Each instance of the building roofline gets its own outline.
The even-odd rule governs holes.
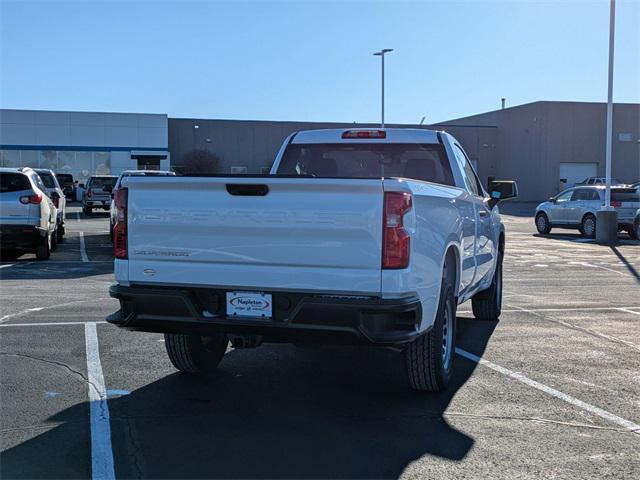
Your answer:
[[[27,109],[5,108],[0,108],[0,114],[3,112],[22,112],[45,113],[63,113],[86,114],[103,114],[110,115],[108,114],[125,115],[152,115],[163,116],[168,117],[168,114],[164,113],[135,112],[102,111],[97,111],[63,110],[57,110],[35,109]]]
[[[510,110],[538,104],[570,104],[593,105],[606,105],[606,102],[569,101],[559,100],[536,100],[538,101],[529,102],[498,109],[462,116],[464,117],[457,117],[452,119],[439,122],[431,125],[442,125],[449,122],[456,122],[483,115],[498,113],[506,110]],[[613,102],[614,106],[622,105],[635,106],[640,108],[640,103],[624,102]],[[475,126],[481,126],[480,124]]]

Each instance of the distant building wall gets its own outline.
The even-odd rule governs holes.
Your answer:
[[[195,149],[205,149],[219,156],[221,160],[217,170],[222,173],[230,173],[233,166],[246,167],[249,174],[261,173],[262,169],[270,168],[281,145],[288,135],[295,131],[331,128],[378,128],[378,124],[254,121],[191,119],[169,119],[169,145],[173,166],[179,166],[185,154]],[[471,158],[479,161],[481,175],[489,176],[495,170],[495,151],[497,147],[497,128],[476,128],[447,126],[446,130],[456,137],[468,151]],[[387,127],[425,128],[435,128],[427,125],[387,125]]]
[[[21,167],[25,166],[49,168],[59,173],[70,173],[82,184],[91,174],[118,174],[123,170],[137,168],[140,163],[135,157],[156,158],[159,168],[168,169],[170,165],[168,150],[168,130],[167,115],[158,114],[106,113],[49,111],[13,110],[0,110],[0,166],[11,167]]]
[[[596,163],[598,175],[605,176],[605,150],[606,104],[600,103],[565,102],[536,102],[528,104],[441,123],[445,129],[450,125],[486,125],[497,127],[498,136],[495,174],[499,177],[518,180],[520,199],[526,201],[542,200],[558,192],[559,187],[561,163]],[[627,183],[637,182],[640,177],[640,104],[615,104],[613,119],[612,175]]]

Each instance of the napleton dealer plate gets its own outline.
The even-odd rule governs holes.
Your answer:
[[[272,318],[272,295],[258,292],[249,292],[237,291],[235,292],[227,292],[226,296],[227,312],[227,316],[240,316],[258,318]]]

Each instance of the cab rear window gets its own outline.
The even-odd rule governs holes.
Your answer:
[[[613,188],[611,191],[611,201],[616,202],[640,202],[640,191],[636,189],[629,188],[621,189],[617,189]]]
[[[368,143],[352,144],[290,144],[286,150],[277,173],[281,175],[299,175],[330,178],[368,178],[401,177],[448,185],[455,185],[450,164],[442,146],[438,144],[401,144],[397,143],[381,144]]]
[[[89,181],[88,186],[95,189],[100,188],[107,186],[114,187],[117,180],[117,177],[92,177]]]
[[[30,190],[32,185],[26,175],[19,173],[14,173],[0,172],[0,193],[19,191]]]

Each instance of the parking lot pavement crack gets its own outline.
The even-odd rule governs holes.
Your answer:
[[[600,333],[562,320],[550,318],[539,311],[535,311],[521,307],[506,304],[508,307],[516,309],[525,313],[528,313],[548,322],[555,323],[587,334],[592,336],[605,339],[615,343],[621,344],[640,352],[640,346],[633,343],[613,336]],[[614,306],[612,309],[616,309]]]
[[[75,369],[64,363],[53,360],[45,359],[26,354],[16,353],[0,352],[0,355],[5,356],[9,356],[26,358],[37,361],[57,366],[62,368],[66,370],[72,374],[72,376],[80,377],[81,381],[89,385],[98,391],[96,385],[92,383],[86,375],[80,371]]]
[[[125,423],[130,445],[129,457],[131,458],[133,466],[137,473],[136,478],[143,478],[143,474],[142,469],[139,463],[138,456],[141,450],[140,446],[133,431],[132,421],[135,419],[132,417],[122,417],[118,419],[121,420]]]

